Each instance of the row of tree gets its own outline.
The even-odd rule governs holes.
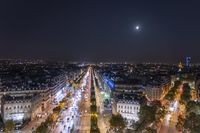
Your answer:
[[[187,104],[191,99],[192,98],[191,93],[191,89],[188,83],[184,83],[186,84],[183,84],[183,92],[180,99],[180,103],[185,104],[183,105],[187,105]]]
[[[94,85],[94,81],[92,77],[91,82],[91,97],[90,101],[91,105],[90,104],[91,119],[91,126],[90,133],[100,133],[100,131],[98,127],[98,122],[97,113],[96,98]]]
[[[187,131],[193,133],[199,133],[200,129],[200,103],[196,101],[193,101],[192,98],[191,93],[191,89],[188,83],[185,83],[183,86],[183,92],[181,96],[180,102],[184,105],[185,105],[185,114],[180,114],[178,117],[178,121],[176,125],[177,130],[180,131]]]
[[[134,124],[134,129],[137,131],[149,130],[151,129],[153,131],[157,131],[154,128],[156,128],[160,126],[162,121],[165,116],[167,112],[167,111],[166,107],[162,105],[160,101],[156,101],[150,104],[151,105],[145,104],[141,105],[139,115],[139,121]],[[150,128],[151,126],[152,128]]]
[[[165,99],[169,101],[174,101],[176,95],[179,91],[181,89],[179,89],[182,83],[180,83],[182,82],[178,80],[174,82],[174,86],[170,89],[168,93],[166,94]]]
[[[176,125],[177,130],[180,131],[187,131],[191,133],[199,133],[200,129],[200,114],[198,114],[195,112],[189,112],[191,113],[186,113],[188,114],[184,117],[183,115],[179,115],[178,117],[178,121]]]
[[[0,129],[6,132],[10,132],[14,130],[15,126],[16,123],[12,120],[8,120],[4,123],[2,118],[0,115]]]
[[[55,122],[56,122],[61,111],[65,106],[66,105],[66,101],[68,96],[65,97],[61,100],[63,101],[60,101],[57,107],[53,108],[53,113],[49,115],[45,122],[42,122],[40,126],[36,129],[36,133],[48,133],[49,131],[49,127],[53,127],[55,126]]]
[[[49,115],[45,122],[42,122],[38,128],[36,129],[36,133],[48,133],[49,132],[49,128],[47,127],[51,127],[55,126],[53,125],[55,121],[56,121],[61,110],[60,106],[58,106],[53,109],[53,114]]]
[[[109,123],[110,121],[110,126],[111,130],[114,130],[112,131],[117,132],[122,133],[124,129],[126,126],[126,122],[124,118],[119,114],[115,115],[113,113],[112,118],[111,116]]]
[[[141,105],[139,115],[139,121],[135,123],[134,122],[132,126],[134,130],[135,131],[127,130],[127,132],[140,132],[142,131],[148,133],[156,133],[156,127],[159,127],[163,118],[164,118],[167,112],[167,111],[166,107],[162,105],[160,101],[156,101],[149,105],[145,104],[145,103]],[[115,132],[117,132],[122,133],[127,124],[125,119],[119,114],[115,115],[113,114],[109,121],[110,123],[110,128]]]

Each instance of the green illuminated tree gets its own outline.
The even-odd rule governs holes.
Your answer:
[[[176,125],[176,129],[179,131],[182,131],[184,128],[184,124],[185,120],[182,115],[179,115],[178,117],[178,121]]]
[[[185,83],[183,86],[183,94],[181,96],[181,102],[185,104],[189,102],[190,101],[192,97],[190,92],[191,90],[190,86],[188,85],[190,84]]]
[[[149,127],[145,129],[144,133],[157,133],[156,129],[154,129]]]
[[[53,113],[55,113],[59,114],[61,110],[61,108],[62,107],[58,106],[53,109]]]
[[[5,122],[5,131],[12,131],[14,129],[15,125],[14,121],[13,120],[9,120]]]
[[[186,117],[184,125],[184,128],[188,130],[192,133],[199,133],[200,129],[200,115],[198,115],[193,112],[188,115]]]
[[[44,122],[42,123],[41,124],[36,130],[36,133],[48,133],[48,127],[47,123]]]
[[[97,106],[95,105],[91,105],[90,108],[90,110],[92,114],[97,113]]]
[[[115,115],[112,115],[112,116],[109,122],[110,122],[110,126],[112,130],[113,128],[115,131],[119,131],[121,133],[125,127],[126,126],[126,122],[124,118],[119,114]]]

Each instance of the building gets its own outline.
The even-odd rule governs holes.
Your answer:
[[[8,85],[1,86],[0,93],[0,99],[5,95],[9,95],[13,97],[17,97],[30,96],[30,97],[36,94],[37,94],[41,97],[42,101],[41,100],[42,107],[41,105],[42,110],[43,110],[48,107],[51,101],[51,97],[53,100],[53,96],[60,90],[65,86],[66,86],[66,82],[64,76],[60,75],[59,76],[51,77],[43,77],[46,79],[41,79],[41,77],[38,79],[43,80],[42,84],[41,82],[36,83],[36,81],[29,80],[31,81],[27,84],[23,83],[23,81],[19,83],[9,83]],[[12,81],[14,82],[14,80]]]
[[[112,108],[112,112],[113,114],[117,114],[117,113],[121,114],[123,118],[125,118],[128,123],[128,127],[129,126],[134,122],[138,121],[139,119],[138,112],[139,114],[141,104],[145,103],[146,101],[145,97],[143,96],[139,93],[136,93],[132,94],[122,94],[115,97],[113,101]]]
[[[63,65],[47,63],[49,64],[42,63],[38,64],[39,63],[26,63],[28,64],[20,63],[21,64],[15,63],[10,63],[8,62],[4,63],[0,62],[0,112],[2,117],[4,121],[11,119],[17,122],[22,122],[32,120],[38,116],[47,115],[49,114],[52,108],[51,103],[55,101],[55,99],[62,99],[66,93],[63,91],[70,80],[79,77],[80,73],[80,68],[75,65],[68,65],[63,66]],[[61,94],[63,95],[58,95],[58,93]]]
[[[6,95],[2,97],[1,102],[1,109],[2,115],[1,113],[4,122],[8,120],[12,120],[16,122],[23,122],[23,121],[31,119],[32,102],[33,98],[32,96],[19,96],[15,97],[7,95]]]
[[[165,84],[151,85],[146,86],[145,89],[145,93],[148,99],[149,100],[151,101],[156,100],[161,100],[165,95],[168,91],[170,89],[171,83],[167,83]]]
[[[187,68],[190,67],[191,59],[191,57],[186,57],[185,62],[187,64],[185,64]]]
[[[138,114],[140,110],[140,104],[137,102],[130,100],[120,100],[119,102],[118,100],[116,107],[117,105],[117,112],[121,114],[123,118],[128,119],[126,120],[131,120],[138,121],[139,119]]]
[[[158,81],[158,79],[156,80],[150,80],[146,86],[145,87],[144,92],[146,95],[149,101],[150,99],[150,101],[157,100],[161,100],[169,90],[171,86],[171,79],[168,77],[162,77],[161,79],[160,77]]]

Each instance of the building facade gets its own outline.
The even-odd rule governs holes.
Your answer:
[[[32,102],[32,97],[30,96],[22,96],[14,97],[7,95],[6,95],[2,97],[1,102],[2,100],[1,105],[2,103],[1,108],[2,115],[1,113],[4,122],[8,120],[12,120],[18,122],[23,122],[25,120],[31,119]]]
[[[148,99],[148,100],[152,101],[155,100],[159,100],[163,99],[163,98],[168,91],[169,91],[171,84],[170,80],[169,82],[168,80],[167,82],[156,84],[147,85],[145,88],[145,91],[144,91]]]
[[[131,124],[130,122],[132,121],[136,121],[135,122],[139,120],[138,114],[140,110],[140,104],[137,102],[126,100],[121,100],[117,102],[116,108],[117,112],[121,114],[123,118],[124,118]]]
[[[142,104],[146,102],[146,98],[142,95],[140,94],[142,93],[136,93],[132,94],[128,93],[126,93],[116,96],[115,97],[113,100],[112,109],[112,113],[115,114],[119,114],[117,113],[121,114],[121,115],[127,122],[129,127],[130,126],[131,126],[133,122],[135,122],[139,120],[139,116],[138,113],[140,112],[140,108]]]

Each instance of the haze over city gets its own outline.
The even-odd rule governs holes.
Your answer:
[[[200,44],[199,31],[200,27],[199,6],[199,1],[188,2],[183,0],[181,1],[160,1],[156,0],[152,1],[135,1],[127,0],[123,1],[119,0],[98,0],[72,1],[60,0],[62,1],[46,0],[25,1],[23,0],[2,0],[0,4],[1,8],[0,17],[1,15],[0,28],[0,56],[3,58],[29,58],[33,59],[40,58],[50,59],[52,58],[73,61],[117,61],[140,62],[159,62],[176,63],[187,56],[193,57],[193,62],[198,62],[200,57],[199,52]],[[141,26],[139,31],[134,29],[137,25]]]

